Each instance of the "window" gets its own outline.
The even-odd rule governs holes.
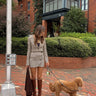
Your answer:
[[[68,8],[70,9],[72,7],[80,8],[79,7],[79,0],[67,0],[67,5],[66,3],[67,7]]]
[[[28,21],[30,21],[30,14],[28,14]]]
[[[85,0],[85,10],[89,9],[88,8],[88,0]]]
[[[20,6],[22,9],[23,5],[23,4],[21,4]]]
[[[58,9],[61,9],[62,7],[62,0],[58,0]]]
[[[71,0],[71,6],[75,7],[74,6],[74,0]]]
[[[63,8],[62,7],[62,0],[45,0],[45,5],[46,11],[44,12],[48,12],[53,11],[59,9]]]
[[[54,10],[57,10],[57,0],[54,0]]]
[[[46,12],[49,12],[49,0],[46,0]]]
[[[67,0],[67,8],[70,8],[70,2],[71,4],[70,0]]]
[[[28,10],[30,10],[30,0],[28,3]]]
[[[75,5],[74,5],[77,9],[79,6],[79,1],[77,0],[74,1]]]
[[[83,10],[87,10],[88,8],[88,0],[82,0],[81,5],[81,9]]]
[[[51,0],[49,6],[50,4],[50,11],[53,11],[53,5],[54,1],[52,0]]]

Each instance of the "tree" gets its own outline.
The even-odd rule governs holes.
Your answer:
[[[80,8],[76,8],[72,7],[69,11],[64,17],[61,28],[60,28],[62,32],[78,32],[82,33],[86,31],[85,29],[87,24],[87,19],[85,18],[85,14]]]
[[[12,28],[12,36],[17,37],[24,37],[28,35],[29,33],[30,35],[31,25],[31,24],[26,17],[26,14],[22,12],[18,12],[20,13],[16,15],[13,15]]]
[[[33,0],[34,4],[33,2],[35,16],[34,23],[34,32],[35,30],[37,26],[37,25],[42,24],[42,20],[43,10],[43,0]]]
[[[0,7],[6,4],[6,0],[0,0]]]
[[[1,15],[0,15],[0,37],[5,37],[6,36],[6,7],[3,6],[2,8],[0,7],[0,13]],[[3,10],[2,9],[3,9]]]
[[[30,32],[30,28],[31,30],[30,26],[31,28],[31,24],[26,17],[26,14],[22,12],[16,12],[18,13],[14,12],[13,11],[12,24],[12,36],[17,37],[23,37],[27,36]],[[2,10],[0,10],[0,14],[3,14],[1,15],[0,16],[0,37],[5,37],[6,35],[6,8]]]

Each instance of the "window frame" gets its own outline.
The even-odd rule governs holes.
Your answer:
[[[48,2],[49,10],[48,8],[49,11],[47,12],[51,12],[50,9],[50,3],[52,3],[53,1],[53,10],[52,11],[60,9],[58,3],[59,5],[59,0],[57,0],[57,4],[56,2],[57,6],[56,4],[57,8],[55,10],[54,8],[54,1],[56,0],[50,0],[52,1],[48,0],[45,0],[45,14],[47,11],[46,10],[46,6]],[[62,1],[63,3],[63,0]],[[63,9],[63,6],[62,7]]]
[[[30,10],[30,1],[28,1],[28,10]]]
[[[30,14],[28,14],[28,21],[30,21]]]
[[[88,0],[83,0],[85,1],[82,0],[81,1],[81,9],[84,10],[88,10]],[[82,1],[83,1],[84,4],[83,5],[84,8],[82,8]],[[86,3],[86,1],[87,1],[87,2]],[[87,8],[86,9],[86,7],[87,7]]]

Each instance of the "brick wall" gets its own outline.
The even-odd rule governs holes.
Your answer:
[[[34,16],[34,12],[33,1],[31,0],[22,0],[22,2],[19,2],[19,8],[26,12],[27,17],[29,14],[30,16],[30,21],[32,25],[31,28],[31,32],[33,32],[33,28],[34,28],[33,22],[35,17]],[[28,10],[28,2],[30,2],[30,10]],[[23,5],[23,7],[21,9],[20,7],[22,3]]]
[[[95,27],[94,26],[95,23],[94,22],[96,15],[96,0],[89,0],[89,21],[88,30],[89,32],[93,32]]]
[[[63,57],[49,57],[49,61],[51,69],[52,68],[59,68],[70,69],[85,68],[96,67],[96,57],[81,58],[77,58]],[[22,55],[17,55],[17,59],[16,64],[19,66],[25,66],[26,64],[26,56]],[[1,54],[0,55],[0,64],[5,64],[5,55]]]

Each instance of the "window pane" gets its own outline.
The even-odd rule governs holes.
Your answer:
[[[75,0],[75,6],[76,8],[79,7],[78,4],[79,3],[78,0]]]
[[[51,1],[50,4],[50,11],[53,11],[53,1]]]
[[[71,6],[74,6],[74,0],[71,0]]]
[[[49,12],[49,3],[47,3],[46,6],[46,12]]]
[[[82,10],[84,10],[84,1],[86,0],[82,0]]]
[[[61,9],[62,7],[62,0],[58,0],[58,9]]]
[[[84,10],[84,5],[82,5],[82,10]]]
[[[57,10],[57,0],[54,0],[54,10]]]
[[[88,8],[88,4],[86,4],[85,9],[86,11]]]
[[[67,0],[67,8],[70,8],[70,0]]]
[[[28,13],[28,21],[30,21],[30,15]]]
[[[82,5],[84,5],[84,0],[82,0]]]
[[[30,10],[30,2],[28,2],[28,10]]]
[[[85,10],[89,9],[88,8],[88,0],[86,0],[85,5]]]
[[[86,2],[84,3],[88,4],[88,0],[86,0]]]

